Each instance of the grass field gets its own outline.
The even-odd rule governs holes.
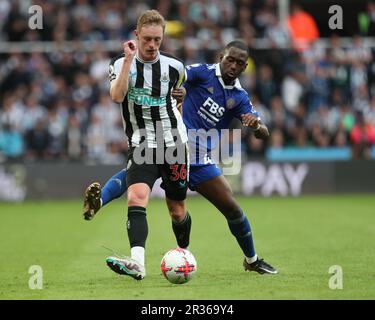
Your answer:
[[[207,202],[200,198],[190,198],[188,203],[193,219],[193,225],[190,248],[198,261],[198,272],[192,281],[184,285],[170,285],[161,275],[159,266],[163,253],[175,246],[169,218],[163,200],[152,200],[148,210],[149,232],[146,255],[147,277],[141,282],[114,274],[105,264],[105,257],[111,254],[100,246],[109,246],[125,254],[129,254],[127,237],[125,229],[126,203],[119,199],[103,209],[93,221],[84,221],[81,216],[81,201],[47,202],[28,202],[21,204],[0,203],[0,299],[253,299],[375,299],[375,273],[373,268],[375,257],[375,195],[344,195],[340,196],[317,196],[294,198],[238,198],[251,222],[257,253],[281,271],[277,276],[263,276],[243,271],[241,251],[228,229],[224,218]],[[330,275],[328,271],[331,265],[340,265],[343,270],[343,290],[331,290],[328,285]],[[28,285],[31,276],[28,272],[30,265],[40,265],[43,270],[43,290],[31,290]]]

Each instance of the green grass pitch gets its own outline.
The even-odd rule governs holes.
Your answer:
[[[163,200],[151,200],[148,210],[149,234],[146,251],[147,277],[141,282],[114,273],[105,265],[105,257],[111,254],[100,246],[105,245],[125,254],[129,254],[127,235],[125,230],[126,210],[126,200],[118,200],[103,208],[93,221],[83,221],[81,214],[81,200],[70,201],[28,202],[17,204],[0,203],[0,299],[207,299],[375,299],[375,273],[373,268],[375,260],[375,195],[343,195],[339,196],[314,196],[294,198],[278,198],[239,197],[239,201],[250,220],[258,255],[279,269],[278,276],[261,275],[245,272],[242,267],[242,254],[234,238],[230,233],[225,220],[211,204],[199,197],[188,199],[188,206],[193,219],[190,249],[198,261],[198,272],[192,281],[183,285],[172,285],[163,278],[160,271],[160,261],[164,253],[175,246],[170,220]],[[40,265],[43,270],[43,290],[30,290],[28,283],[31,276],[28,272],[31,265]],[[331,275],[328,270],[333,265],[340,265],[343,271],[343,289],[331,290],[328,285]]]

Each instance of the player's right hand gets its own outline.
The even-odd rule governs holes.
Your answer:
[[[137,45],[136,41],[132,40],[130,40],[123,43],[123,47],[125,55],[126,58],[133,59],[136,53],[137,49]]]

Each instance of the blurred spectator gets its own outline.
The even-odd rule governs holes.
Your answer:
[[[262,159],[260,158],[264,158],[266,147],[265,141],[260,139],[255,138],[254,134],[249,134],[246,138],[246,152],[248,156],[252,159],[257,158]]]
[[[76,116],[74,114],[69,117],[69,119],[67,133],[67,154],[69,159],[72,160],[79,160],[81,159],[83,155],[82,142],[83,140],[79,122]]]
[[[303,148],[303,147],[307,147],[311,145],[311,143],[308,138],[308,133],[307,129],[304,125],[304,124],[298,121],[295,125],[290,128],[290,134],[293,138],[292,146]]]
[[[333,145],[337,147],[346,147],[348,145],[348,141],[347,136],[345,132],[345,131],[340,129],[336,134],[334,137]]]
[[[48,130],[46,121],[43,119],[39,119],[35,122],[35,126],[34,126],[26,131],[25,136],[27,147],[27,151],[26,158],[28,161],[43,160],[49,160],[49,151],[51,138]]]
[[[319,32],[316,23],[311,15],[302,9],[300,5],[294,2],[291,8],[291,13],[288,19],[288,25],[293,45],[297,50],[304,50],[308,48],[312,42],[319,38]]]
[[[36,96],[31,95],[26,98],[22,119],[22,131],[27,131],[35,127],[37,122],[46,120],[47,116],[47,112],[45,107],[40,105]]]
[[[375,96],[373,96],[370,103],[369,107],[366,111],[365,109],[365,117],[371,124],[375,125]]]
[[[308,97],[308,106],[309,112],[314,112],[319,106],[323,105],[327,105],[329,97],[330,90],[329,83],[329,71],[326,65],[318,63],[315,65],[314,72],[312,76],[309,80],[310,83]]]
[[[285,25],[281,23],[276,15],[272,15],[269,19],[269,23],[266,28],[265,32],[265,38],[269,39],[271,42],[271,46],[274,48],[286,48],[289,46],[290,42],[290,36],[289,31],[287,25]]]
[[[258,70],[256,90],[260,100],[265,106],[269,108],[270,106],[270,101],[274,95],[275,96],[278,92],[277,91],[277,86],[273,78],[273,73],[271,68],[267,65],[261,65]]]
[[[58,109],[54,107],[48,113],[48,129],[50,140],[49,151],[52,157],[57,158],[61,158],[65,157],[65,150],[66,140],[65,142],[66,134],[67,120],[63,114],[59,113]]]
[[[375,126],[366,120],[361,112],[358,112],[356,116],[356,122],[350,133],[350,138],[353,145],[353,158],[358,159],[364,158],[369,159],[370,157],[370,147],[375,145]]]
[[[270,148],[279,149],[283,148],[284,146],[284,136],[282,131],[278,129],[271,131],[270,142]]]
[[[99,97],[99,102],[92,107],[91,117],[95,117],[100,120],[100,122],[106,132],[110,132],[114,128],[116,123],[121,117],[120,109],[117,104],[112,101],[109,95],[105,93],[101,93]]]
[[[294,114],[303,96],[304,92],[304,85],[303,87],[304,79],[304,75],[300,71],[296,70],[292,70],[283,80],[281,86],[281,90],[283,99],[283,103],[288,112]]]
[[[0,103],[0,127],[1,129],[1,125],[5,125],[7,124],[9,125],[16,130],[20,132],[21,132],[23,128],[22,126],[23,114],[24,110],[23,105],[17,104],[12,96],[8,94],[4,96],[2,106]]]
[[[22,135],[18,131],[13,128],[11,124],[4,124],[2,130],[0,130],[0,154],[2,153],[8,160],[12,160],[19,159],[23,155],[24,151],[24,144]]]
[[[105,132],[106,134],[106,129],[102,125],[99,117],[93,115],[91,118],[90,123],[87,130],[86,138],[85,138],[87,150],[87,155],[89,160],[102,162],[100,161],[106,156],[107,150],[106,137]]]
[[[344,103],[340,106],[341,118],[341,123],[343,128],[348,132],[350,132],[355,124],[355,118],[353,113],[351,110],[349,105],[345,103]]]
[[[351,45],[348,49],[347,53],[347,57],[351,62],[352,63],[358,62],[364,64],[368,64],[371,60],[371,50],[363,45],[361,38],[357,35],[353,37]]]
[[[375,33],[375,1],[372,0],[367,2],[367,9],[365,12],[361,12],[358,16],[358,22],[360,33],[363,36],[367,36],[374,35]]]

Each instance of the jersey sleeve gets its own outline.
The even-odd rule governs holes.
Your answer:
[[[234,115],[237,118],[241,120],[241,115],[249,113],[256,116],[259,120],[261,120],[260,116],[251,102],[247,93],[245,91],[242,96],[242,100],[241,100],[240,104],[233,109]]]
[[[109,67],[109,80],[110,82],[116,79],[120,72],[122,66],[124,55],[121,55],[111,60]]]
[[[176,85],[177,88],[181,86],[185,81],[185,68],[183,63],[181,63],[178,68],[179,78]]]
[[[207,69],[206,65],[202,64],[195,64],[187,66],[186,65],[185,72],[185,82],[189,83],[193,83],[199,81],[201,78],[202,73],[206,72],[208,70]]]

